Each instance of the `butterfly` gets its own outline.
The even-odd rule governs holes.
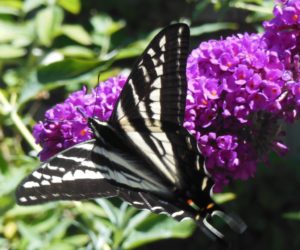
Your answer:
[[[88,118],[88,123],[94,134],[95,139],[80,143],[59,153],[45,162],[22,181],[16,192],[17,203],[21,205],[31,205],[56,200],[79,200],[100,197],[118,197],[139,209],[147,209],[155,213],[165,213],[180,221],[186,218],[191,218],[210,236],[217,239],[223,239],[224,235],[209,222],[210,218],[214,216],[222,217],[234,231],[241,232],[246,228],[243,222],[234,219],[230,216],[211,199],[211,191],[214,183],[205,169],[204,161],[195,139],[183,126],[185,110],[187,89],[186,72],[186,63],[189,50],[189,26],[179,23],[168,26],[157,34],[137,61],[128,78],[108,122],[103,122],[96,118]]]

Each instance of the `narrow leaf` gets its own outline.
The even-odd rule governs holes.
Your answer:
[[[62,33],[69,37],[71,39],[81,44],[86,45],[90,45],[91,43],[91,38],[87,31],[81,26],[79,25],[63,25],[62,28]]]
[[[38,79],[41,83],[45,83],[57,81],[70,79],[81,75],[100,66],[102,62],[98,61],[87,61],[76,59],[65,59],[65,60],[57,62],[44,66],[40,67],[38,70]]]

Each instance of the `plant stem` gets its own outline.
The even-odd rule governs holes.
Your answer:
[[[25,125],[22,120],[13,107],[8,101],[4,94],[0,90],[0,103],[2,106],[3,110],[5,114],[9,114],[11,119],[15,125],[16,127],[25,139],[28,142],[32,149],[38,152],[41,151],[41,147],[35,143],[35,140],[31,133]]]

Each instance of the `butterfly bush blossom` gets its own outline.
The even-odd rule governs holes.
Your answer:
[[[244,180],[254,176],[257,163],[261,160],[266,159],[267,153],[272,149],[281,155],[287,151],[287,147],[280,141],[283,133],[280,128],[280,119],[292,123],[298,116],[300,102],[299,55],[300,1],[285,1],[284,6],[276,6],[274,10],[274,18],[270,21],[264,23],[265,33],[261,34],[247,34],[232,36],[222,40],[211,40],[207,42],[202,42],[199,47],[192,51],[187,62],[188,96],[187,95],[186,117],[184,125],[197,139],[201,152],[206,158],[206,166],[216,183],[214,191],[220,191],[224,185],[228,184],[230,179],[239,179]]]
[[[241,34],[220,40],[212,40],[202,43],[190,53],[187,63],[187,72],[188,88],[184,126],[195,136],[202,154],[206,157],[205,164],[216,184],[213,191],[220,191],[232,179],[246,180],[255,174],[257,164],[260,160],[264,160],[271,149],[282,155],[287,151],[287,147],[280,141],[283,133],[280,128],[280,121],[292,122],[297,119],[300,108],[299,56],[300,6],[300,1],[281,1],[282,5],[274,7],[274,19],[264,23],[265,33],[261,34]],[[102,83],[88,95],[86,88],[70,95],[64,102],[47,111],[44,122],[39,122],[34,128],[34,135],[37,141],[43,148],[40,154],[41,160],[45,160],[57,153],[79,142],[91,139],[92,134],[88,127],[86,117],[95,116],[104,121],[108,120],[122,88],[126,80],[125,76],[117,76]]]
[[[42,150],[40,153],[40,159],[44,161],[59,152],[76,144],[90,139],[93,137],[92,132],[89,128],[87,122],[87,117],[97,117],[104,121],[108,120],[112,112],[126,79],[126,77],[121,75],[121,76],[111,78],[106,81],[99,84],[91,93],[87,93],[87,89],[85,87],[81,90],[74,92],[62,103],[55,106],[46,112],[44,122],[40,122],[35,125],[33,129],[33,134],[36,139],[36,142],[42,146]]]

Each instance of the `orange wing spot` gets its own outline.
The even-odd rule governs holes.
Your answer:
[[[208,210],[212,208],[213,206],[214,208],[214,203],[211,203],[207,205],[206,209]]]
[[[193,200],[189,199],[190,200],[187,200],[188,205],[193,205],[194,204]]]

